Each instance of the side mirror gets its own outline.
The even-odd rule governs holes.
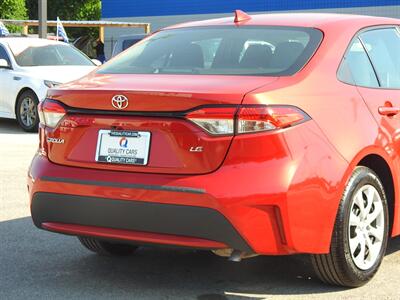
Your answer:
[[[92,62],[97,66],[98,66],[102,65],[101,61],[100,61],[96,59],[91,59]]]
[[[4,59],[0,59],[0,68],[7,69],[11,69],[11,67],[8,62],[8,61]]]

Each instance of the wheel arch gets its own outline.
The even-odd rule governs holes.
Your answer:
[[[360,160],[357,164],[357,166],[362,166],[367,167],[374,171],[378,176],[384,188],[386,195],[388,205],[389,215],[389,229],[393,236],[394,222],[394,217],[396,213],[395,210],[395,188],[393,176],[390,166],[384,158],[378,154],[368,154]]]
[[[320,255],[312,255],[311,260],[316,274],[321,280],[330,284],[352,287],[357,287],[362,285],[371,279],[378,269],[380,262],[375,269],[368,269],[366,275],[360,274],[360,269],[351,266],[345,262],[350,260],[345,256],[352,255],[347,253],[345,245],[343,250],[342,236],[340,234],[333,234],[329,253]],[[391,235],[395,235],[399,233],[396,228],[396,218],[398,209],[396,209],[395,203],[396,187],[395,182],[397,182],[397,174],[393,165],[391,156],[381,148],[373,146],[360,152],[350,164],[345,176],[344,177],[346,186],[355,169],[360,166],[369,168],[377,174],[384,188],[388,203]],[[384,256],[386,244],[380,255]],[[352,272],[353,268],[356,272]]]
[[[22,88],[21,88],[18,93],[16,98],[15,96],[14,108],[14,112],[16,116],[17,114],[17,107],[19,96],[20,98],[22,94],[27,91],[30,91],[35,94],[36,98],[40,99],[39,98],[37,94],[32,88],[26,86]]]
[[[17,95],[15,99],[14,108],[15,115],[17,116],[17,106],[19,97],[26,91],[32,91],[35,95],[37,98],[38,99],[39,99],[37,94],[32,88],[28,87],[25,87],[21,88]]]

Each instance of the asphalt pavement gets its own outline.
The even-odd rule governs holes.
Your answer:
[[[89,252],[81,246],[76,238],[42,231],[34,227],[30,217],[26,180],[27,169],[37,147],[38,141],[37,135],[22,132],[14,121],[0,119],[0,299],[186,299],[209,300],[244,299],[400,299],[400,238],[390,241],[388,252],[377,276],[366,286],[355,289],[345,289],[323,285],[317,280],[308,264],[308,256],[270,257],[257,257],[234,263],[205,251],[198,251],[152,247],[143,247],[134,256],[127,258],[100,257]]]

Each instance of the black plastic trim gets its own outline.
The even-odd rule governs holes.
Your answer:
[[[53,177],[47,176],[43,176],[39,179],[43,181],[62,183],[67,183],[85,185],[101,186],[112,187],[125,188],[140,189],[149,190],[164,191],[177,192],[199,194],[204,194],[207,192],[203,189],[198,189],[186,187],[168,186],[149,185],[141,184],[137,184],[117,182],[113,182],[92,180],[83,180],[71,178]]]
[[[193,206],[144,202],[142,201],[123,200],[52,193],[38,192],[33,195],[31,207],[33,222],[37,227],[42,228],[42,224],[48,222],[102,227],[107,228],[138,231],[200,238],[223,243],[232,248],[250,253],[254,252],[228,220],[216,210],[210,208]]]
[[[241,106],[238,104],[221,104],[202,105],[191,108],[187,110],[179,111],[133,111],[111,110],[101,110],[93,109],[77,108],[68,106],[58,100],[49,98],[45,100],[55,101],[66,109],[67,113],[72,114],[98,115],[107,115],[128,116],[151,117],[174,118],[180,118],[184,119],[188,113],[201,109],[217,107],[218,108],[232,108],[230,107],[237,108]]]

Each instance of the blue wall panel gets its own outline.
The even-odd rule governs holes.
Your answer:
[[[236,9],[240,9],[251,12],[264,11],[294,10],[313,9],[338,8],[376,6],[396,5],[400,5],[400,0],[102,0],[102,18],[128,17],[149,16],[160,16],[177,15],[198,14],[229,13]]]

